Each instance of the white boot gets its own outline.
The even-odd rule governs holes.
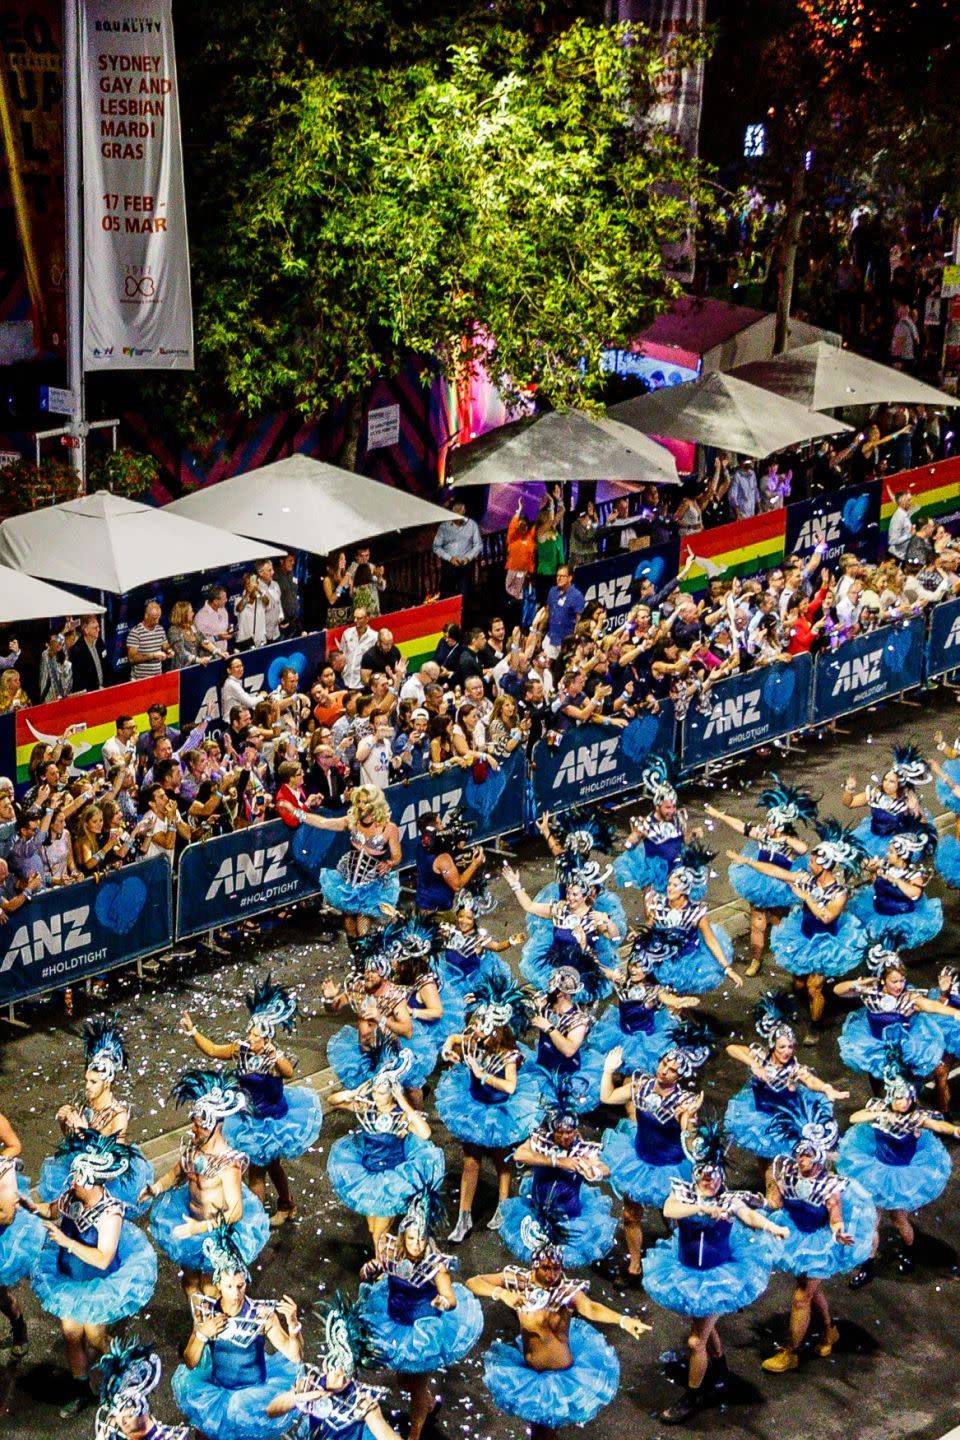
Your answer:
[[[450,1233],[448,1237],[449,1241],[457,1244],[462,1243],[473,1228],[472,1215],[470,1211],[460,1211],[456,1226]]]

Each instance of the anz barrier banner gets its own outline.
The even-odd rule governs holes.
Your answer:
[[[385,792],[393,819],[400,831],[404,867],[414,865],[418,837],[417,820],[426,812],[444,813],[457,808],[466,821],[474,824],[474,837],[477,842],[520,829],[525,819],[525,755],[521,745],[500,762],[498,770],[489,769],[484,779],[477,782],[470,768],[450,767],[438,775],[425,774],[389,787]]]
[[[693,703],[684,718],[682,733],[682,762],[684,769],[692,769],[771,742],[775,739],[802,729],[807,725],[810,711],[813,665],[809,655],[801,654],[789,662],[780,662],[733,676],[718,683],[705,694],[702,705]]]
[[[960,667],[960,599],[937,604],[929,613],[929,628],[926,648],[925,675],[929,678],[950,672]]]
[[[923,676],[925,626],[920,616],[903,623],[882,627],[873,633],[849,641],[835,651],[818,656],[815,669],[812,720],[816,725],[881,701],[922,684]]]
[[[166,948],[172,937],[171,868],[165,857],[154,857],[109,874],[98,883],[90,880],[34,893],[35,898],[12,913],[0,931],[0,1004],[8,1005],[28,997],[76,983]]]
[[[587,602],[596,600],[605,608],[612,629],[624,623],[630,610],[638,602],[631,588],[647,578],[657,590],[671,578],[677,576],[680,562],[680,548],[678,539],[660,546],[619,553],[608,558],[577,567],[573,581]]]
[[[536,815],[567,809],[580,804],[590,804],[637,787],[641,762],[653,751],[673,753],[675,737],[675,717],[672,703],[663,702],[658,714],[647,713],[634,719],[623,729],[597,724],[585,724],[566,731],[555,746],[541,740],[534,749],[532,782]]]
[[[291,666],[300,677],[299,688],[305,692],[313,682],[325,656],[325,631],[304,634],[239,654],[244,666],[243,686],[248,692],[271,691],[278,687],[281,670]],[[180,694],[180,723],[185,727],[194,724],[202,713],[207,718],[220,717],[220,693],[226,674],[226,660],[219,659],[205,665],[191,666],[179,672]]]
[[[840,491],[786,506],[785,554],[807,559],[819,542],[826,542],[827,548],[823,564],[832,569],[842,554],[853,554],[872,562],[878,559],[880,547],[881,481],[872,481],[856,487],[845,487]]]

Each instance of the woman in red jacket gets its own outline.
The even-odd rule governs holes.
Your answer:
[[[810,599],[802,598],[798,604],[787,611],[785,628],[788,636],[787,653],[793,655],[809,652],[817,635],[824,625],[824,619],[815,620],[829,591],[828,584],[824,583],[816,594]]]

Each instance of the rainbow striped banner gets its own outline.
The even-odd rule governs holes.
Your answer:
[[[82,729],[68,736],[74,751],[74,769],[87,769],[99,763],[103,744],[114,734],[117,715],[130,714],[140,733],[148,728],[147,711],[152,704],[163,703],[167,708],[166,724],[175,726],[179,718],[179,673],[171,672],[156,677],[79,695],[16,712],[16,758],[17,780],[20,785],[29,783],[29,761],[35,746],[42,742],[51,743],[64,736],[69,726],[82,725]]]
[[[462,598],[458,596],[439,600],[405,610],[380,615],[373,623],[375,629],[388,628],[393,634],[395,643],[407,661],[409,674],[418,671],[425,662],[433,657],[444,626],[452,622],[460,625],[462,617]],[[328,656],[348,626],[326,631]]]
[[[948,528],[960,521],[960,457],[954,457],[939,462],[897,474],[882,481],[881,531],[885,533],[896,505],[895,495],[909,489],[914,498],[913,517],[933,517]]]
[[[695,563],[681,584],[685,592],[697,592],[705,588],[710,578],[719,571],[725,580],[736,576],[750,576],[775,567],[783,561],[785,545],[785,511],[781,509],[762,514],[752,519],[734,522],[697,533],[685,539],[681,547],[681,568],[692,553],[706,562],[702,565]]]

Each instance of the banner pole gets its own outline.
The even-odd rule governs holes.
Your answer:
[[[82,242],[83,196],[79,138],[80,114],[79,79],[79,0],[64,0],[64,102],[63,109],[66,266],[65,280],[66,300],[67,388],[73,396],[75,409],[69,420],[68,433],[76,442],[71,450],[71,462],[78,476],[80,494],[86,494],[86,440],[82,321],[83,305],[83,261]]]

